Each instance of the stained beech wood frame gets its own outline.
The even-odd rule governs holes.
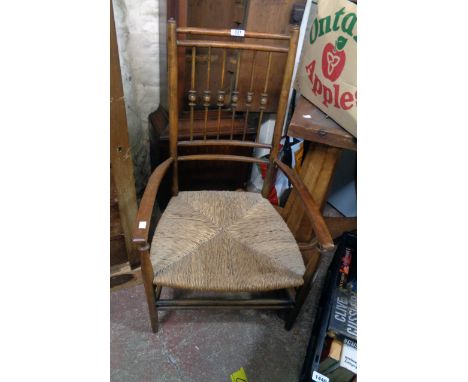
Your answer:
[[[260,97],[260,114],[257,131],[257,142],[245,142],[247,118],[250,111],[248,105],[245,119],[242,140],[234,141],[232,130],[230,137],[231,144],[221,143],[227,146],[233,145],[269,148],[270,152],[267,175],[262,192],[264,197],[268,194],[272,186],[274,173],[273,169],[273,161],[277,158],[279,151],[279,143],[282,132],[296,53],[299,30],[298,26],[292,26],[289,35],[245,31],[244,37],[229,41],[178,39],[178,34],[183,36],[192,35],[201,35],[215,37],[231,37],[231,30],[213,30],[204,28],[182,27],[177,28],[175,20],[171,19],[168,23],[168,61],[169,83],[169,109],[170,151],[175,163],[173,174],[172,189],[173,196],[178,194],[178,183],[177,162],[187,160],[229,160],[256,163],[265,163],[257,159],[248,160],[244,157],[229,156],[209,157],[204,155],[185,157],[177,157],[177,147],[195,145],[218,145],[214,141],[207,139],[206,130],[206,118],[208,107],[218,105],[218,134],[216,138],[219,142],[219,115],[223,107],[228,106],[232,109],[232,120],[234,121],[239,94],[238,84],[239,72],[241,67],[240,56],[242,50],[252,51],[253,58],[250,70],[250,88],[241,90],[246,93],[246,104],[250,105],[253,97]],[[259,129],[263,118],[263,111],[268,100],[268,84],[270,80],[270,70],[273,54],[286,54],[287,58],[283,74],[282,83],[272,143],[258,142]],[[179,47],[185,47],[190,49],[191,63],[191,88],[188,93],[190,112],[190,140],[178,142],[178,99],[174,89],[178,89],[178,58]],[[214,48],[223,49],[221,79],[221,85],[224,81],[226,50],[237,51],[235,82],[229,105],[226,104],[226,99],[223,89],[218,92],[216,104],[212,102],[212,95],[209,89],[211,57],[211,52]],[[202,142],[193,139],[193,115],[197,100],[195,85],[196,52],[198,48],[208,48],[207,84],[202,96],[205,113],[205,127]],[[255,59],[258,54],[267,54],[268,62],[262,94],[253,94],[252,87],[255,76]],[[289,44],[285,46],[251,43],[244,40],[250,38],[281,41]]]
[[[189,34],[194,35],[199,35],[221,37],[232,37],[231,29],[221,29],[215,30],[206,28],[190,27],[178,27],[176,29],[177,33]],[[275,40],[290,40],[290,35],[254,32],[244,31],[244,38],[266,39]]]
[[[291,328],[310,289],[310,285],[320,257],[320,251],[330,251],[334,250],[333,241],[319,210],[310,194],[297,174],[277,159],[292,75],[299,31],[297,27],[292,27],[290,36],[255,32],[245,32],[245,38],[270,39],[289,41],[289,48],[247,43],[242,40],[234,41],[177,40],[177,33],[221,37],[230,35],[230,30],[210,30],[202,28],[176,28],[175,20],[168,20],[168,27],[169,127],[170,157],[158,166],[151,176],[140,204],[133,239],[139,246],[142,268],[142,274],[148,306],[152,330],[158,332],[158,310],[183,309],[263,309],[286,310],[288,314],[285,327]],[[222,298],[160,299],[162,285],[154,285],[154,272],[150,257],[150,247],[148,238],[152,211],[161,181],[172,165],[172,196],[178,195],[178,161],[191,161],[193,160],[236,161],[267,164],[268,169],[262,192],[263,197],[269,194],[277,166],[283,171],[293,184],[300,197],[316,231],[319,245],[314,253],[305,258],[306,270],[304,276],[304,285],[299,288],[291,288],[279,291],[285,298],[248,298],[242,299]],[[192,64],[192,78],[189,99],[191,103],[191,123],[193,123],[193,109],[196,99],[194,95],[195,52],[198,47],[215,48],[223,48],[223,62],[226,56],[226,49],[251,50],[268,54],[268,65],[266,78],[260,104],[265,105],[267,101],[268,77],[273,52],[287,54],[272,143],[264,143],[245,141],[245,127],[242,140],[226,139],[219,139],[219,129],[216,139],[207,139],[206,132],[202,140],[194,140],[190,125],[190,140],[178,142],[178,100],[177,95],[178,83],[177,52],[179,46],[191,48]],[[258,147],[270,149],[270,156],[268,160],[252,157],[233,155],[205,154],[178,156],[177,148],[186,146],[229,146]],[[203,97],[205,112],[211,100],[209,91],[205,91]],[[218,115],[224,103],[224,92],[219,92],[218,97]],[[231,98],[231,106],[234,117],[236,100]],[[239,75],[239,61],[237,61],[236,82]],[[232,95],[238,96],[237,82]],[[260,126],[264,110],[260,107]],[[252,71],[251,82],[255,79]],[[208,73],[211,66],[208,62]]]

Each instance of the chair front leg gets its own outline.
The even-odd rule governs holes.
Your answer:
[[[286,320],[285,329],[290,330],[298,315],[302,306],[306,299],[313,285],[314,285],[313,297],[316,305],[318,303],[321,295],[327,272],[334,255],[334,248],[326,249],[316,248],[320,256],[312,256],[307,264],[304,276],[304,283],[298,291],[296,295],[295,307],[290,310]]]
[[[309,255],[309,259],[307,262],[306,270],[304,274],[304,283],[298,290],[296,294],[295,301],[295,306],[288,313],[286,318],[285,329],[289,331],[292,327],[299,313],[301,308],[307,297],[310,291],[312,282],[313,276],[318,267],[321,255],[319,250],[315,247],[313,250],[314,255]]]
[[[153,267],[150,259],[149,248],[150,248],[148,243],[143,244],[139,248],[141,259],[141,269],[144,286],[148,307],[150,318],[151,326],[153,333],[157,333],[158,329],[158,315],[156,305],[156,297],[154,285],[153,286],[154,274]]]
[[[304,280],[304,284],[300,287],[296,294],[295,303],[294,307],[288,312],[286,318],[285,329],[289,331],[292,327],[295,322],[298,315],[301,309],[303,304],[307,297],[311,288],[311,276],[306,280]]]

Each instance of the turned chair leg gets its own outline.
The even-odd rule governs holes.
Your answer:
[[[158,314],[156,306],[156,301],[154,289],[152,285],[150,286],[152,290],[148,292],[147,288],[145,283],[145,290],[147,301],[150,320],[152,330],[153,334],[158,332]]]
[[[295,299],[295,304],[293,308],[288,311],[286,319],[285,327],[286,331],[291,329],[299,313],[301,308],[307,297],[310,291],[312,283],[312,279],[314,274],[317,269],[320,257],[320,253],[318,249],[314,249],[316,255],[310,255],[309,261],[307,263],[306,270],[304,276],[304,283],[297,291]]]
[[[295,307],[288,311],[286,318],[285,329],[289,331],[292,327],[295,322],[298,315],[303,304],[307,297],[310,290],[310,282],[306,284],[308,285],[304,285],[298,290],[295,301]]]
[[[141,257],[141,270],[147,302],[151,325],[153,333],[157,333],[158,329],[158,314],[156,306],[156,294],[155,287],[153,284],[154,276],[153,267],[150,259],[149,250],[149,245],[145,244],[139,248],[140,253]],[[159,292],[160,294],[160,287],[158,287]]]

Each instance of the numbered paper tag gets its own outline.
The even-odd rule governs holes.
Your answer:
[[[243,368],[242,367],[237,371],[230,375],[232,382],[248,382],[247,377]]]
[[[312,381],[321,382],[329,382],[329,378],[321,374],[316,371],[313,371],[312,377]]]
[[[139,225],[138,228],[141,229],[145,229],[146,227],[147,222],[145,221],[139,221]]]
[[[239,29],[231,29],[231,36],[240,37],[244,37],[245,33],[245,30]]]

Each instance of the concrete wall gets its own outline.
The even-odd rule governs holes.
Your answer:
[[[150,172],[149,149],[149,128],[148,115],[159,106],[159,54],[158,49],[159,39],[158,26],[159,18],[158,14],[159,0],[113,0],[115,20],[126,108],[129,137],[133,157],[136,188],[137,194],[140,194],[143,190]]]

